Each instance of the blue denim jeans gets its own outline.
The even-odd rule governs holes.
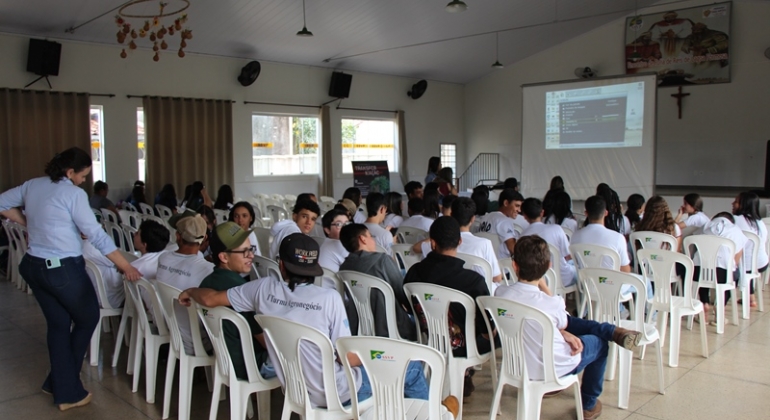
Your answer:
[[[575,374],[584,371],[581,383],[581,396],[584,411],[593,409],[602,391],[608,351],[608,342],[612,340],[612,336],[615,330],[615,326],[608,323],[599,323],[595,321],[568,316],[568,323],[566,331],[580,338],[583,343],[583,350],[581,354],[581,361],[571,374]]]
[[[412,361],[408,365],[405,378],[404,393],[404,398],[428,400],[429,396],[429,388],[423,372],[422,364],[416,361]],[[362,379],[362,383],[357,393],[358,402],[363,401],[372,396],[371,384],[367,373],[365,369],[361,366]]]
[[[48,269],[45,259],[35,257],[26,254],[19,266],[20,273],[31,288],[42,310],[47,323],[47,343],[49,352],[50,372],[43,385],[43,389],[53,394],[55,404],[72,403],[82,400],[88,393],[83,386],[80,376],[83,360],[99,318],[99,306],[96,293],[85,269],[85,261],[82,256],[60,259],[61,267]]]

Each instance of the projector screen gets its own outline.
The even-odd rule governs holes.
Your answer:
[[[603,182],[612,186],[623,202],[630,194],[639,193],[648,198],[652,195],[655,182],[655,113],[657,84],[655,74],[649,74],[540,84],[523,86],[522,125],[522,189],[525,197],[543,197],[549,188],[551,178],[558,175],[563,178],[566,190],[574,200],[583,200],[595,193],[596,186]]]

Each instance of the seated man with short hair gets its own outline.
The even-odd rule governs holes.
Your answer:
[[[341,229],[349,223],[348,213],[344,210],[335,208],[325,213],[322,219],[322,225],[326,238],[320,247],[319,264],[323,268],[327,269],[335,273],[339,271],[340,266],[348,256],[348,252],[339,240]]]
[[[316,221],[320,214],[320,207],[315,201],[306,199],[301,201],[298,200],[293,207],[291,220],[283,220],[274,224],[271,229],[271,234],[273,241],[270,247],[270,259],[274,261],[278,258],[279,247],[282,240],[287,236],[293,233],[301,233],[308,235],[313,231]]]
[[[608,213],[605,200],[599,196],[590,196],[585,203],[585,213],[589,222],[585,227],[574,232],[570,241],[571,244],[584,244],[604,246],[617,252],[620,258],[620,271],[628,273],[631,271],[626,241],[623,235],[613,230],[605,228],[604,220]],[[605,257],[602,261],[602,267],[612,269],[612,261]]]
[[[574,265],[570,264],[571,257],[568,246],[569,244],[565,231],[558,225],[546,224],[541,221],[544,213],[542,201],[536,198],[527,198],[522,204],[521,208],[525,218],[531,224],[521,234],[522,237],[536,235],[542,238],[549,244],[555,247],[561,255],[561,260],[553,263],[559,265],[558,269],[560,273],[563,286],[567,287],[573,285],[577,279],[577,275]]]
[[[113,202],[107,198],[109,187],[107,183],[102,181],[96,181],[93,186],[93,194],[90,198],[89,201],[91,208],[99,210],[100,209],[107,209],[118,215],[118,210]]]
[[[570,316],[567,312],[563,298],[556,296],[549,296],[538,289],[538,284],[550,266],[550,254],[547,243],[537,235],[521,237],[515,245],[513,267],[520,281],[511,286],[501,286],[495,291],[495,296],[507,299],[539,309],[547,314],[561,334],[555,334],[553,343],[555,371],[556,375],[561,376],[578,373],[584,371],[581,383],[581,395],[585,420],[592,420],[598,418],[602,411],[602,405],[598,398],[602,393],[608,349],[608,342],[612,341],[624,348],[631,350],[637,346],[642,336],[640,332],[628,330],[606,323],[600,323]],[[542,329],[532,321],[528,321],[524,332],[526,361],[530,378],[536,380],[543,378],[542,341]]]
[[[415,197],[409,200],[408,205],[408,213],[410,217],[401,223],[400,227],[411,227],[423,230],[428,232],[432,223],[433,223],[434,219],[422,215],[425,205],[423,199]]]
[[[395,239],[391,231],[380,226],[387,214],[387,208],[385,204],[385,197],[382,193],[372,192],[367,197],[366,205],[368,214],[368,218],[364,224],[375,239],[377,245],[390,252]]]
[[[516,241],[520,235],[516,230],[515,226],[522,224],[523,218],[519,216],[521,205],[524,200],[520,193],[512,189],[504,189],[499,196],[499,210],[488,213],[482,217],[480,217],[481,221],[479,228],[479,232],[487,232],[497,234],[500,241],[500,246],[496,253],[498,259],[511,257]]]
[[[148,280],[155,280],[158,266],[158,260],[160,256],[165,250],[169,242],[169,232],[167,228],[156,221],[150,220],[145,220],[140,225],[138,230],[133,236],[134,249],[142,255],[130,264],[142,273],[144,278]]]

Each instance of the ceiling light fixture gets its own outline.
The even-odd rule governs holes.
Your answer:
[[[505,67],[499,62],[499,33],[500,32],[496,33],[496,60],[491,67],[497,69],[501,69]]]
[[[454,13],[462,12],[466,11],[468,7],[466,3],[460,0],[452,0],[451,2],[446,5],[445,9],[447,12]]]
[[[313,33],[307,29],[306,24],[306,23],[305,0],[303,0],[303,26],[302,30],[297,32],[296,35],[302,37],[312,37]]]

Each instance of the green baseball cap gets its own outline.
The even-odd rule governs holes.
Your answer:
[[[232,250],[243,244],[249,237],[252,231],[252,230],[244,231],[239,225],[234,222],[226,222],[216,226],[210,240],[209,245],[214,256],[217,256],[219,253]]]

